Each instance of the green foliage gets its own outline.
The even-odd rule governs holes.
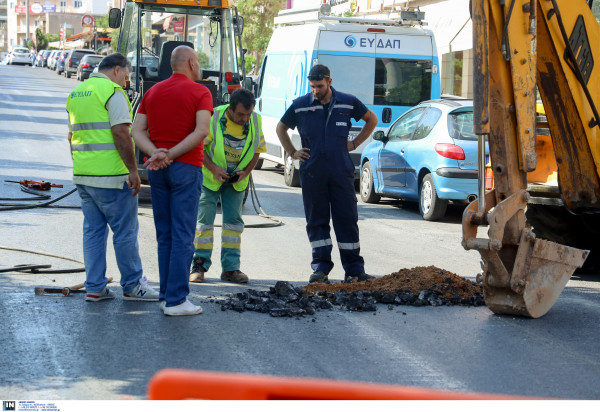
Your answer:
[[[26,44],[23,45],[31,50],[34,50],[35,49],[35,45],[33,41],[32,40],[28,40]]]
[[[274,18],[285,4],[285,0],[240,0],[237,5],[239,13],[244,19],[244,29],[242,37],[243,47],[248,50],[246,58],[247,60],[253,53],[256,57],[257,63],[261,61],[270,39],[273,32]],[[255,71],[258,70],[259,64],[255,64]]]
[[[255,56],[251,55],[246,55],[245,58],[245,69],[246,73],[250,73],[257,60]]]
[[[45,34],[42,32],[40,28],[37,28],[35,33],[37,44],[37,50],[46,50],[48,47],[49,42]]]
[[[50,42],[55,42],[60,40],[60,35],[58,34],[47,34],[45,35],[49,43]]]
[[[95,23],[96,21],[96,27],[99,28],[106,29],[109,27],[108,22],[109,21],[108,14],[107,14],[100,17],[96,18]]]
[[[118,43],[120,32],[120,27],[119,29],[115,29],[108,34],[111,39],[111,41],[110,46],[112,50],[107,54],[110,54],[116,52],[118,48]]]
[[[205,68],[209,66],[209,56],[203,52],[199,50],[197,52],[199,64],[201,68]]]

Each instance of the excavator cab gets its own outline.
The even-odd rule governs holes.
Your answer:
[[[494,188],[485,192],[485,161],[480,149],[480,191],[478,200],[469,205],[463,214],[463,247],[480,251],[483,271],[479,278],[483,282],[485,303],[493,312],[539,318],[550,310],[575,270],[583,265],[590,253],[599,254],[597,237],[600,220],[600,119],[595,102],[600,99],[600,68],[596,63],[600,56],[600,29],[591,8],[591,0],[534,0],[518,3],[514,0],[472,0],[474,52],[474,129],[481,142],[488,135]],[[536,86],[539,91],[547,120],[546,124],[537,123],[540,117],[536,97]],[[488,238],[478,237],[478,226],[488,226]]]
[[[135,114],[145,92],[158,82],[168,78],[171,74],[170,57],[173,50],[179,45],[187,45],[196,51],[202,71],[202,78],[199,82],[208,88],[213,98],[213,107],[229,102],[229,95],[237,88],[241,88],[245,77],[243,48],[241,46],[241,37],[243,30],[243,18],[237,14],[237,9],[229,6],[229,0],[127,0],[123,9],[110,9],[109,14],[109,27],[120,29],[118,47],[117,51],[124,55],[131,62],[130,85],[129,93]],[[146,171],[142,166],[144,162],[144,155],[138,152],[138,170],[143,181],[147,180]]]

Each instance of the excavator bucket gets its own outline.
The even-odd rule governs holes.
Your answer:
[[[486,304],[495,314],[510,314],[534,318],[538,318],[547,313],[556,301],[576,268],[581,267],[589,252],[540,239],[534,239],[528,231],[528,236],[523,236],[511,278],[510,287],[501,287],[493,286],[484,278],[484,296]]]

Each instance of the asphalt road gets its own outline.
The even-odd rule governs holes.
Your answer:
[[[207,283],[191,286],[191,299],[205,308],[200,317],[166,318],[155,303],[114,300],[88,304],[80,294],[69,297],[34,296],[34,285],[70,286],[84,281],[83,273],[46,275],[0,273],[0,391],[4,399],[145,399],[148,380],[163,367],[332,379],[415,386],[439,389],[538,397],[600,399],[600,320],[599,277],[573,277],[549,314],[537,320],[494,315],[485,307],[421,307],[399,306],[391,310],[382,304],[375,313],[351,313],[338,310],[317,312],[316,316],[297,319],[277,318],[255,313],[223,312],[213,298],[248,288],[264,289],[283,279],[303,286],[310,275],[310,247],[306,239],[300,189],[285,187],[280,170],[268,168],[254,172],[258,196],[265,212],[282,220],[283,225],[272,228],[247,228],[243,235],[242,269],[252,278],[247,288],[221,283],[219,262],[207,273]],[[0,197],[24,197],[16,185],[2,180],[42,179],[66,185],[63,189],[52,189],[53,199],[71,190],[71,161],[67,140],[66,95],[78,84],[46,69],[0,65]],[[445,220],[435,223],[422,221],[414,204],[391,201],[369,206],[359,202],[361,245],[368,273],[383,275],[405,268],[432,264],[472,279],[479,269],[479,254],[461,249],[461,209],[452,209]],[[0,246],[27,249],[82,260],[82,211],[69,208],[39,208],[15,211],[0,211]],[[149,204],[141,203],[139,242],[145,271],[153,286],[158,284],[155,233]],[[49,263],[55,268],[78,268],[78,263],[0,249],[0,269],[18,264]],[[244,209],[247,224],[264,222],[248,203]],[[109,274],[119,279],[110,238],[108,254]],[[56,203],[65,206],[78,206],[77,193]],[[343,275],[337,255],[331,278],[341,280]],[[148,197],[149,188],[143,188],[142,199]]]

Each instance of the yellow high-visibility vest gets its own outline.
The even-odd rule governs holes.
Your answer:
[[[67,109],[72,127],[71,149],[73,157],[73,174],[83,176],[115,176],[129,174],[129,170],[124,163],[115,145],[106,104],[115,93],[123,93],[128,102],[130,117],[132,113],[132,107],[123,89],[117,84],[107,79],[99,77],[91,77],[73,90],[67,99]]]
[[[210,125],[210,132],[213,137],[213,141],[206,146],[205,151],[213,162],[220,167],[227,169],[227,165],[225,153],[223,132],[220,126],[220,121],[229,105],[223,105],[214,109],[214,113]],[[260,142],[261,118],[259,114],[253,111],[250,121],[248,133],[240,161],[235,170],[240,171],[244,169],[251,161],[259,146]],[[203,167],[203,186],[213,191],[217,191],[222,185],[206,167]],[[249,183],[249,174],[243,180],[233,183],[234,189],[238,191],[244,191],[247,187]]]

